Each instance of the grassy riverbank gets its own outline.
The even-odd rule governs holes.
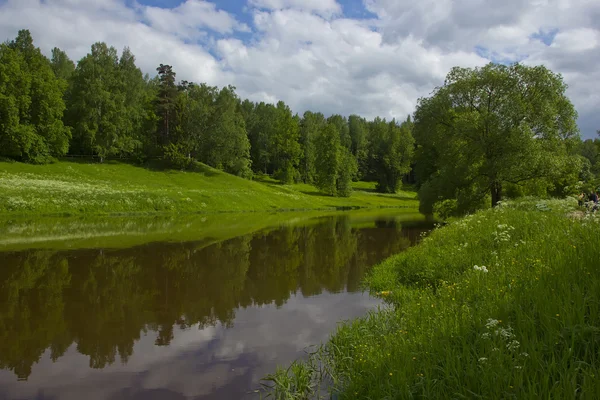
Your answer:
[[[421,244],[389,259],[375,268],[368,281],[371,291],[386,299],[390,307],[372,313],[364,318],[344,324],[308,363],[297,363],[288,370],[279,370],[272,378],[277,382],[275,394],[279,398],[301,398],[318,384],[317,371],[328,377],[328,382],[342,399],[462,398],[528,398],[592,399],[600,397],[600,216],[568,215],[575,205],[568,201],[527,201],[505,204],[497,209],[484,211],[434,230]]]
[[[128,164],[112,162],[101,164],[63,162],[47,165],[33,165],[18,163],[0,162],[0,215],[115,214],[193,212],[204,212],[274,211],[293,210],[395,207],[419,208],[414,192],[402,192],[392,195],[374,193],[374,184],[358,182],[354,193],[348,198],[337,198],[321,195],[312,185],[282,185],[268,179],[261,182],[244,180],[200,164],[192,171],[185,172],[155,168],[144,168]]]

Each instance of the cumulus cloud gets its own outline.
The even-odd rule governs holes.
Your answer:
[[[248,4],[253,7],[270,10],[295,9],[307,12],[313,12],[321,15],[330,17],[341,13],[342,9],[339,3],[335,0],[249,0]]]
[[[85,55],[94,41],[104,41],[119,48],[129,45],[143,70],[152,74],[159,63],[172,64],[179,78],[219,85],[234,84],[241,96],[257,101],[285,101],[298,113],[310,110],[347,115],[357,113],[369,118],[376,116],[403,118],[414,111],[416,100],[438,86],[452,66],[480,66],[490,61],[505,62],[520,61],[527,64],[543,64],[562,74],[569,86],[568,92],[580,114],[579,124],[585,137],[592,137],[600,125],[596,111],[600,105],[600,71],[596,67],[600,61],[600,2],[593,0],[509,0],[502,2],[491,0],[424,0],[417,2],[406,0],[363,0],[364,6],[372,15],[371,19],[351,19],[343,13],[350,0],[249,0],[235,13],[224,11],[216,0],[187,0],[172,9],[144,5],[142,0],[8,0],[0,6],[0,35],[5,39],[13,38],[19,28],[30,28],[38,45],[48,54],[53,46],[59,46],[75,59]]]
[[[209,29],[219,33],[227,33],[231,34],[235,30],[248,32],[250,28],[245,24],[241,24],[230,14],[222,10],[218,10],[215,4],[200,0],[189,0],[172,9],[168,9],[157,7],[143,7],[142,10],[145,18],[149,23],[151,27],[165,33],[170,33],[185,39],[194,39],[207,34],[202,29]]]

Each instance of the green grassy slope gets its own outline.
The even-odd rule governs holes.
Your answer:
[[[353,208],[407,207],[416,209],[418,204],[413,192],[403,192],[393,195],[375,194],[372,184],[358,183],[358,189],[348,198],[335,198],[322,195],[311,185],[280,185],[273,181],[258,182],[241,179],[200,164],[192,171],[187,172],[146,168],[115,162],[96,164],[65,162],[41,166],[18,163],[0,162],[0,215],[57,214],[153,213],[160,212],[206,212],[267,211]]]
[[[290,369],[279,369],[276,375],[276,398],[300,398],[312,389],[310,384],[321,378],[317,367],[322,366],[330,374],[339,399],[600,399],[600,270],[600,215],[588,215],[575,211],[576,200],[564,200],[511,202],[456,221],[434,231],[417,246],[390,258],[374,269],[368,281],[371,291],[386,299],[392,307],[343,325],[310,364],[296,364]]]

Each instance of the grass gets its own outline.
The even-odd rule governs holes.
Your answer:
[[[387,207],[418,208],[415,192],[403,192],[392,195],[381,195],[373,191],[374,183],[356,183],[357,190],[348,198],[338,198],[321,195],[313,186],[301,184],[293,185],[283,185],[268,180],[261,182],[245,180],[219,171],[198,163],[193,171],[164,170],[157,166],[144,168],[124,163],[112,162],[101,164],[62,162],[43,166],[6,162],[0,162],[0,215],[24,215],[141,214],[171,213],[306,210],[316,209],[325,210]]]
[[[342,324],[329,341],[304,363],[304,368],[279,369],[265,380],[274,387],[267,393],[278,399],[318,397],[320,384],[326,383],[336,399],[408,399],[412,398],[495,399],[597,399],[600,395],[600,216],[571,213],[577,202],[556,200],[507,203],[496,209],[483,211],[436,229],[417,246],[387,260],[374,269],[367,282],[372,293],[384,298],[388,305],[362,318]],[[300,380],[293,376],[294,370],[303,372]],[[311,373],[310,383],[306,383],[307,370]],[[302,390],[284,390],[286,385]]]

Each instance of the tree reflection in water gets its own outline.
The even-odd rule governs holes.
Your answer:
[[[220,324],[231,328],[237,309],[268,304],[283,305],[292,295],[313,296],[324,292],[359,291],[360,282],[369,268],[391,254],[401,251],[414,243],[427,226],[420,224],[410,227],[383,220],[365,226],[353,227],[348,217],[322,219],[317,225],[296,227],[288,226],[240,237],[205,247],[200,243],[156,243],[120,250],[100,249],[51,252],[46,250],[0,253],[0,368],[11,370],[21,379],[28,379],[33,366],[49,348],[51,360],[57,361],[73,343],[78,352],[89,357],[89,367],[103,368],[116,362],[126,363],[133,353],[134,344],[145,333],[154,333],[156,346],[168,346],[173,339],[175,327],[185,328],[198,324],[201,328]]]

